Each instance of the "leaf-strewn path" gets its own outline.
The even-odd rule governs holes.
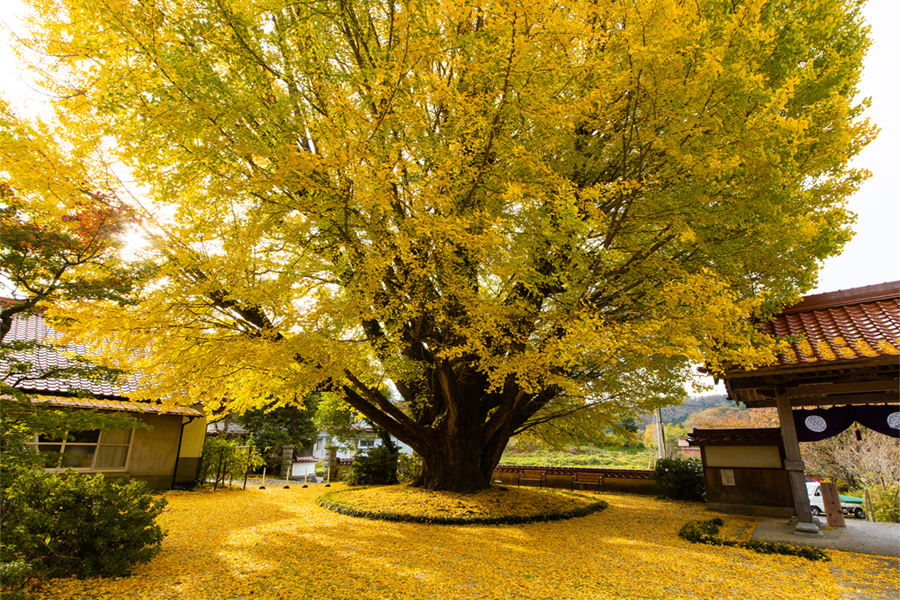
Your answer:
[[[151,563],[138,567],[132,577],[113,580],[55,580],[46,585],[37,596],[48,599],[294,599],[477,599],[511,598],[536,599],[726,599],[797,599],[892,598],[898,597],[897,561],[831,551],[832,563],[690,544],[676,535],[686,521],[710,518],[702,505],[659,501],[634,495],[603,493],[610,507],[593,515],[568,521],[517,526],[430,526],[369,521],[339,515],[314,505],[315,497],[326,490],[316,485],[302,488],[167,494],[170,504],[161,521],[168,533],[162,552]],[[726,529],[736,536],[753,519],[726,518]],[[866,586],[864,597],[854,590]]]

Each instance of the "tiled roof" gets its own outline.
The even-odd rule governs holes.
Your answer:
[[[835,363],[873,357],[900,356],[900,281],[870,286],[808,296],[797,304],[785,309],[771,321],[760,324],[760,329],[766,333],[780,337],[792,336],[796,338],[789,350],[779,356],[775,366],[799,365],[815,363]]]
[[[135,389],[133,383],[127,382],[120,386],[114,386],[108,383],[79,377],[63,378],[54,378],[50,377],[24,381],[15,387],[24,391],[47,394],[65,394],[77,389],[85,390],[97,397],[120,399]],[[4,342],[17,341],[35,341],[43,343],[49,343],[61,338],[61,334],[53,330],[45,321],[42,312],[38,312],[29,314],[18,314],[13,318],[11,328],[3,340]],[[16,357],[31,362],[36,368],[35,374],[46,373],[56,369],[61,369],[71,366],[70,361],[59,352],[41,348],[33,353],[26,354]],[[64,351],[88,356],[92,353],[86,344],[71,344]],[[0,369],[5,370],[7,365],[0,361]]]
[[[783,445],[780,428],[757,428],[749,429],[745,428],[737,429],[695,429],[687,435],[686,439],[693,447],[699,447],[711,445],[724,446]]]

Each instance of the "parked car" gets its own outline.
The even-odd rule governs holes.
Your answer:
[[[866,519],[866,514],[862,507],[863,499],[851,496],[839,495],[842,511],[845,516],[853,516],[858,519]],[[817,516],[825,512],[823,500],[821,493],[821,482],[806,482],[811,510],[813,516]]]

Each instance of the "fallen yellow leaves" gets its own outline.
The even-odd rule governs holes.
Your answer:
[[[117,579],[53,580],[33,592],[45,600],[107,599],[371,599],[612,599],[781,599],[896,598],[898,560],[876,559],[831,550],[832,563],[814,563],[801,558],[758,554],[751,551],[692,544],[678,538],[678,529],[688,521],[711,518],[702,504],[660,501],[636,495],[601,493],[610,507],[589,516],[566,521],[510,526],[448,526],[372,521],[344,516],[316,506],[315,499],[326,489],[315,485],[305,488],[183,493],[168,492],[169,509],[160,519],[169,534],[154,561],[136,568],[133,577]],[[745,536],[755,523],[754,519],[724,516],[722,535]]]
[[[533,520],[569,518],[586,514],[605,507],[605,503],[594,497],[562,491],[525,488],[495,487],[473,494],[438,492],[402,485],[338,490],[319,498],[320,505],[351,515],[396,521],[460,523],[473,522],[529,522]]]

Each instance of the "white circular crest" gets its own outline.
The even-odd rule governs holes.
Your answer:
[[[810,415],[805,420],[805,424],[808,429],[814,432],[819,433],[823,432],[827,428],[827,424],[824,418],[820,416],[814,415]]]
[[[887,418],[887,422],[890,427],[896,429],[900,429],[900,412],[894,412],[889,414]]]

